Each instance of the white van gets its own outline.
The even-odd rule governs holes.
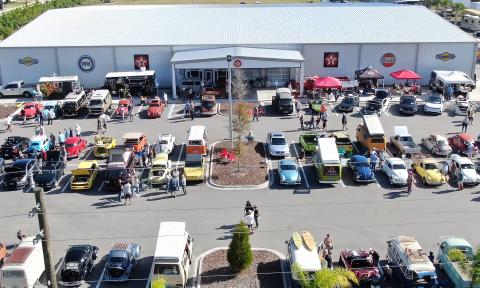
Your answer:
[[[460,27],[471,31],[479,31],[480,29],[480,17],[475,15],[465,14],[465,16],[464,14],[460,23]]]
[[[317,138],[317,151],[313,157],[314,167],[318,178],[318,182],[321,183],[333,184],[341,182],[342,172],[342,166],[336,143],[333,137],[327,138]]]
[[[89,114],[98,115],[105,113],[110,107],[112,102],[112,97],[109,91],[110,90],[103,89],[101,90],[96,90],[90,97],[88,108],[89,110]]]
[[[320,259],[319,254],[314,250],[310,250],[306,248],[304,243],[302,241],[302,246],[298,247],[295,244],[293,238],[290,238],[287,242],[287,260],[292,268],[296,264],[306,273],[308,278],[314,277],[316,272],[322,269],[322,263]],[[297,274],[292,271],[292,287],[299,287],[299,280]]]
[[[45,270],[43,255],[42,244],[40,240],[37,244],[32,243],[35,237],[25,237],[22,241],[8,257],[4,265],[0,270],[0,282],[2,288],[16,288],[21,287],[32,288]]]
[[[193,250],[193,239],[186,230],[186,222],[165,221],[167,222],[160,222],[158,237],[150,275],[150,280],[153,281],[158,277],[163,277],[166,281],[168,287],[186,287],[190,266],[191,266]]]
[[[186,147],[186,153],[187,155],[191,154],[195,154],[206,155],[208,150],[207,143],[207,131],[205,126],[199,125],[194,125],[196,126],[191,126],[188,131],[188,141]]]

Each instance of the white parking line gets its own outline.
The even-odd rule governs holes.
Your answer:
[[[179,165],[182,154],[185,144],[186,143],[182,142],[179,155],[178,156],[176,163],[177,168]]]
[[[104,185],[105,182],[102,182],[101,186],[99,187],[98,191],[102,191],[102,189]]]
[[[62,257],[60,262],[59,263],[59,264],[55,271],[56,275],[58,274],[63,264],[64,260],[64,258]]]
[[[97,283],[96,288],[99,288],[101,285],[104,275],[106,268],[106,263],[103,269],[99,279]]]
[[[336,112],[334,107],[330,102],[329,106],[331,107],[333,113],[338,117],[339,117],[338,113]]]
[[[117,107],[113,107],[115,108],[113,109],[111,115],[110,113],[109,118],[112,118],[114,113],[115,113],[116,109],[117,111],[118,105]]]
[[[87,113],[83,119],[81,120],[84,120],[88,118],[89,114],[88,111]]]
[[[141,105],[137,111],[134,115],[135,115],[135,117],[139,116],[140,111],[143,109],[144,105]]]
[[[310,188],[310,186],[307,178],[302,165],[300,161],[298,164],[302,173],[304,180],[305,180],[306,188]],[[293,141],[291,142],[295,151],[295,154],[298,156],[299,155],[297,150],[295,146],[295,142]]]
[[[355,149],[357,154],[360,152],[358,151],[360,151],[355,143],[355,142],[352,141],[352,145],[354,149]]]
[[[64,191],[65,191],[68,186],[70,186],[72,180],[71,175],[70,173],[69,175],[67,175],[69,178],[68,182],[67,182],[60,192],[61,195]]]
[[[154,261],[152,259],[151,269],[150,267],[149,274],[146,286],[144,287],[147,288],[151,288],[150,285],[151,282],[150,275],[154,265]]]
[[[85,160],[89,160],[88,159],[93,151],[95,149],[92,147],[89,152],[85,155]]]
[[[167,119],[171,119],[171,115],[174,109],[175,105],[176,104],[172,104],[169,106],[169,110],[168,114]]]
[[[375,182],[378,187],[381,188],[381,186],[377,181]]]
[[[343,181],[344,180],[340,180],[340,183],[343,188],[347,187],[346,186]]]

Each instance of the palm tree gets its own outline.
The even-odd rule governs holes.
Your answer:
[[[358,285],[359,283],[358,279],[352,271],[342,268],[323,269],[316,272],[313,278],[309,278],[306,272],[301,269],[296,263],[292,268],[292,272],[296,274],[299,280],[300,286],[303,288],[349,288],[353,285]]]
[[[439,0],[439,4],[438,2],[439,7],[441,7],[443,12],[443,17],[446,18],[446,14],[447,8],[452,6],[453,4],[454,3],[450,0]]]
[[[453,3],[454,19],[454,23],[457,24],[459,20],[459,16],[462,16],[466,8],[464,4],[462,3]]]

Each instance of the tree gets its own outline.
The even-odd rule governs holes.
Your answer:
[[[249,241],[249,236],[250,234],[244,222],[242,220],[235,228],[233,233],[233,237],[229,245],[227,253],[227,259],[229,263],[231,269],[234,273],[238,273],[247,268],[252,264],[253,260],[253,255]]]
[[[464,11],[466,8],[464,4],[462,3],[453,3],[454,18],[454,22],[456,25],[459,21],[459,17],[461,17],[463,15]]]
[[[234,75],[232,83],[232,93],[239,101],[234,105],[233,110],[234,117],[232,121],[233,123],[233,130],[236,134],[235,147],[235,152],[238,157],[237,158],[238,172],[240,169],[240,158],[245,152],[246,148],[243,140],[250,129],[251,119],[250,111],[251,109],[249,104],[243,101],[244,97],[248,94],[248,86],[246,82],[246,78],[243,70],[239,69],[234,69]]]
[[[166,281],[163,277],[159,277],[155,279],[154,279],[151,284],[151,288],[166,288]]]
[[[446,18],[446,14],[447,8],[451,7],[453,4],[454,3],[450,0],[439,0],[438,5],[441,7],[442,11],[443,17]]]
[[[295,273],[299,280],[301,288],[349,288],[353,285],[359,285],[359,282],[353,271],[348,270],[343,268],[325,269],[320,270],[316,272],[313,278],[309,278],[306,272],[301,269],[297,263],[293,267],[293,273]]]

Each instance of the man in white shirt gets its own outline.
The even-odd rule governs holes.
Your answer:
[[[166,92],[164,92],[163,95],[163,101],[166,108],[168,105],[168,97]]]

